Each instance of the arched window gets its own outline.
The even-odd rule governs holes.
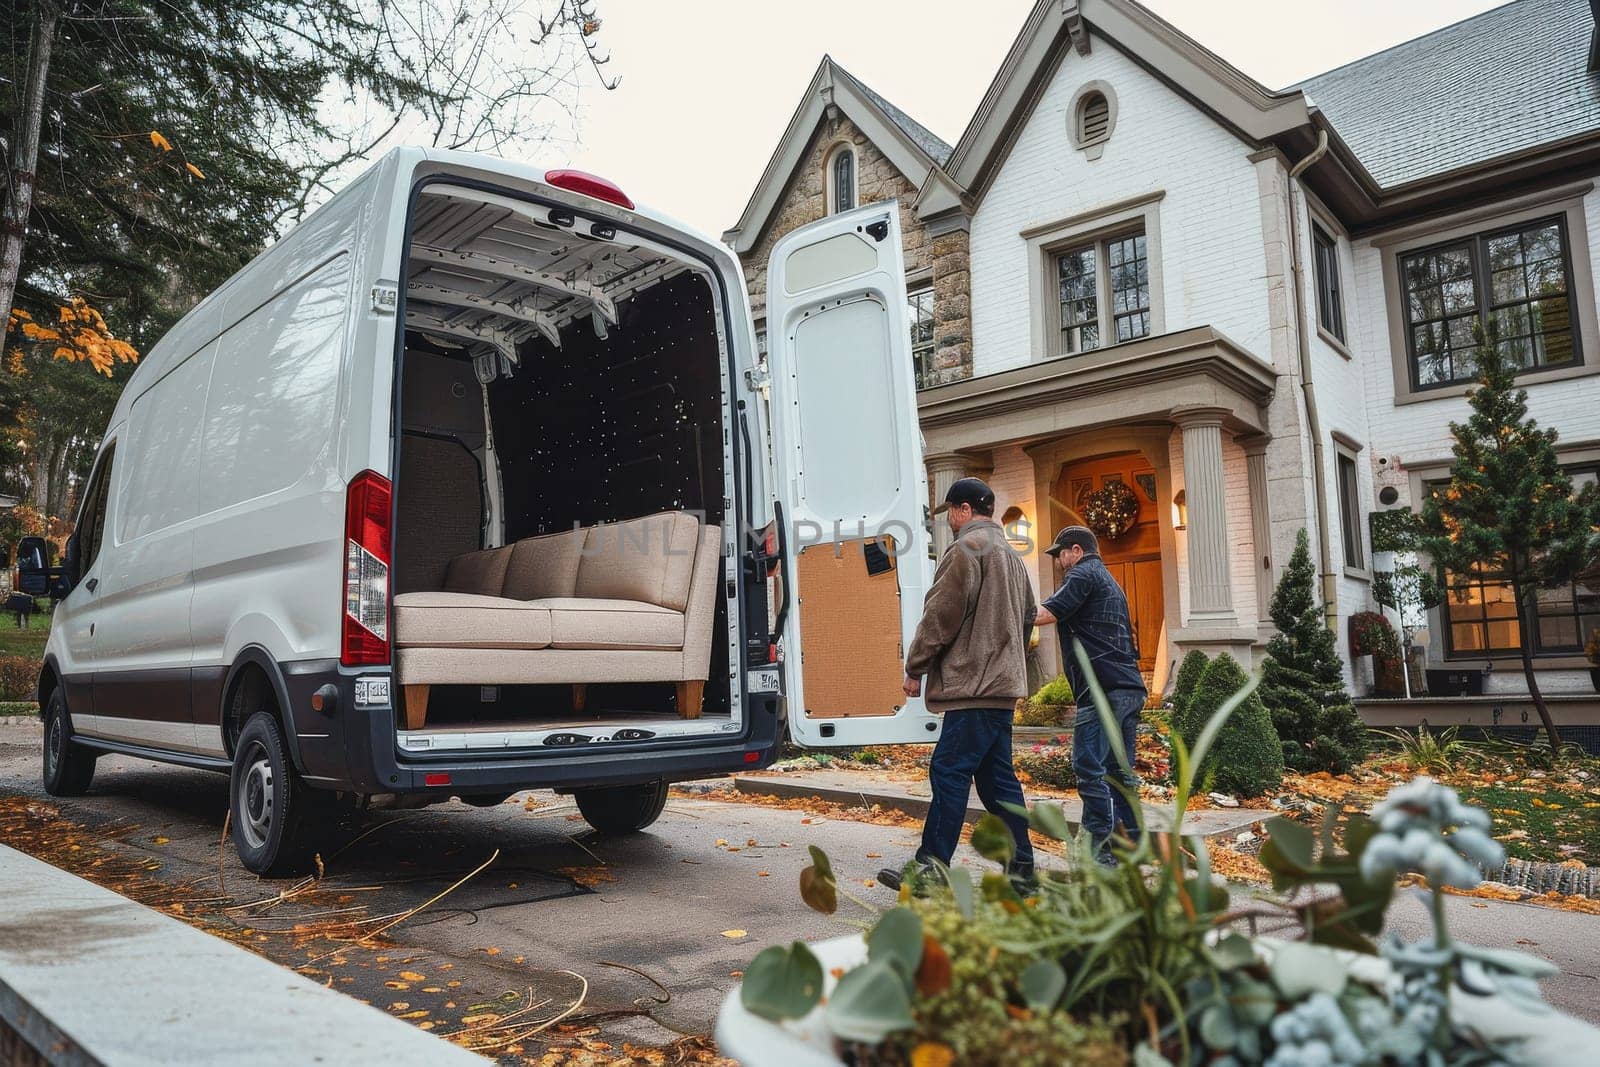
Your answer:
[[[855,163],[855,152],[849,147],[842,147],[835,152],[830,163],[830,212],[835,213],[849,210],[856,206]]]

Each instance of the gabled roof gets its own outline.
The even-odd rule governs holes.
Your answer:
[[[1595,28],[1592,0],[1517,0],[1296,84],[1328,119],[1381,188],[1389,188],[1600,129],[1600,77],[1588,69]]]
[[[741,255],[756,245],[830,105],[838,107],[915,187],[921,187],[949,156],[952,147],[825,55],[803,96],[736,225],[723,234],[723,240]]]
[[[1158,77],[1171,84],[1202,109],[1247,141],[1262,143],[1283,132],[1306,124],[1309,116],[1303,95],[1297,91],[1271,92],[1133,0],[1037,0],[1028,17],[974,115],[955,146],[945,168],[954,184],[974,198],[980,198],[1057,67],[1072,49],[1086,55],[1092,46],[1090,32],[1114,41]],[[931,185],[924,188],[917,205],[920,213],[931,216],[960,206],[950,190]]]
[[[863,83],[851,73],[835,64],[835,71],[849,80],[883,111],[904,133],[914,141],[933,162],[941,166],[947,161],[952,150],[951,146],[892,103]]]

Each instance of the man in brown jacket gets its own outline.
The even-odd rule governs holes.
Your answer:
[[[1037,606],[1025,563],[1010,546],[1001,527],[994,519],[995,495],[981,479],[963,478],[953,484],[939,510],[946,512],[956,539],[940,559],[918,628],[906,657],[904,690],[909,697],[924,693],[928,709],[945,717],[930,767],[932,797],[917,861],[926,867],[933,859],[949,865],[960,835],[973,782],[986,808],[1007,822],[1017,843],[1010,873],[1017,878],[1031,878],[1034,863],[1026,819],[1002,805],[1025,803],[1012,763],[1012,724],[1015,701],[1027,694],[1026,654]],[[886,868],[878,879],[891,888],[899,889],[900,872]]]

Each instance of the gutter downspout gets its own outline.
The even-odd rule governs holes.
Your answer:
[[[1337,595],[1337,576],[1333,569],[1328,533],[1324,440],[1313,380],[1311,354],[1308,336],[1299,219],[1301,198],[1296,199],[1295,180],[1325,155],[1330,147],[1327,129],[1319,129],[1317,145],[1309,154],[1291,167],[1288,173],[1291,245],[1291,266],[1293,278],[1297,344],[1301,375],[1301,385],[1312,444],[1314,487],[1314,503],[1321,582],[1325,620],[1330,629],[1336,629],[1338,616]]]

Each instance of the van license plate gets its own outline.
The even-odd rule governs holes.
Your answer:
[[[776,670],[756,670],[748,673],[748,691],[752,693],[776,693],[780,691],[779,674]]]

